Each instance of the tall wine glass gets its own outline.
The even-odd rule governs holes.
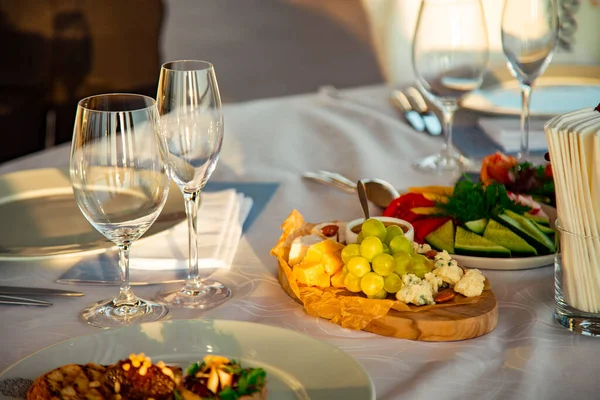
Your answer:
[[[189,267],[187,279],[183,287],[174,291],[160,293],[159,298],[170,305],[204,309],[213,307],[227,300],[231,294],[227,287],[216,281],[201,278],[198,270],[197,214],[201,192],[216,166],[220,152],[223,138],[223,120],[220,95],[213,66],[209,62],[190,60],[167,62],[162,66],[158,85],[157,104],[161,119],[162,132],[166,136],[172,178],[183,193],[188,222],[189,238]]]
[[[438,107],[442,113],[446,141],[440,153],[413,161],[413,167],[418,170],[437,173],[461,171],[470,167],[472,162],[457,151],[453,145],[452,136],[453,119],[461,98],[470,92],[480,87],[489,58],[487,30],[481,0],[422,0],[420,8],[412,48],[412,63],[418,86],[428,99]]]
[[[518,158],[525,161],[530,160],[529,141],[529,127],[530,99],[533,85],[535,80],[542,75],[551,61],[558,41],[558,29],[557,0],[505,0],[502,19],[501,34],[503,51],[506,57],[509,70],[519,83],[522,100],[521,123],[521,144]]]
[[[93,325],[106,328],[126,325],[132,322],[146,322],[160,320],[168,314],[168,309],[164,304],[141,299],[134,294],[129,283],[129,254],[132,243],[143,235],[154,222],[162,210],[168,195],[170,181],[168,171],[166,143],[160,134],[158,126],[158,114],[154,99],[145,96],[130,94],[105,94],[82,99],[78,104],[70,156],[70,176],[75,199],[85,218],[101,233],[117,245],[119,250],[119,263],[121,270],[121,285],[119,293],[116,297],[93,304],[82,311],[83,319]]]

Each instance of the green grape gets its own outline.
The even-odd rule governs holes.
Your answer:
[[[346,265],[349,273],[354,275],[359,278],[371,271],[370,263],[366,258],[358,256],[359,257],[354,257],[350,259]]]
[[[368,295],[367,297],[371,299],[384,299],[387,297],[387,293],[385,290],[381,290],[380,292],[374,295]]]
[[[374,218],[370,218],[363,222],[361,230],[364,238],[374,236],[378,238],[382,241],[385,239],[387,233],[385,225],[379,220]]]
[[[388,254],[392,255],[391,250],[387,243],[382,243],[383,248],[383,252],[387,254]]]
[[[403,235],[401,236],[397,236],[392,239],[389,244],[389,246],[392,251],[392,253],[396,253],[397,252],[402,251],[410,253],[413,253],[413,248],[411,243],[409,239]]]
[[[347,265],[344,265],[342,268],[342,273],[343,271],[344,275],[349,273]]]
[[[374,257],[378,255],[383,253],[383,246],[381,241],[379,238],[372,236],[368,237],[365,237],[360,246],[360,253],[362,257],[366,258],[369,262],[373,260]]]
[[[372,263],[372,268],[374,272],[384,277],[392,274],[396,267],[396,262],[393,256],[384,253],[380,254],[373,258]]]
[[[395,293],[399,291],[402,287],[402,281],[400,276],[395,273],[392,273],[384,278],[384,290],[389,293]]]
[[[395,252],[393,256],[396,263],[396,267],[393,271],[400,276],[410,272],[412,261],[412,254],[404,251]]]
[[[401,235],[404,236],[404,231],[397,225],[391,225],[386,228],[386,235],[384,241],[385,243],[389,244],[392,240],[394,238]]]
[[[373,272],[369,272],[361,278],[360,283],[360,287],[364,293],[368,296],[372,296],[376,295],[382,291],[384,286],[384,278],[381,276]]]
[[[434,263],[423,255],[419,254],[415,254],[412,259],[412,263],[410,269],[409,267],[409,272],[414,274],[420,278],[423,279],[426,273],[431,272],[434,268]]]
[[[358,244],[349,244],[343,248],[341,253],[341,257],[344,263],[347,263],[351,258],[355,257],[360,256],[360,248]]]
[[[357,244],[361,244],[363,240],[363,235],[362,230],[357,236]]]
[[[347,290],[357,293],[361,291],[361,278],[354,275],[354,274],[350,273],[345,276],[344,281],[344,285]]]

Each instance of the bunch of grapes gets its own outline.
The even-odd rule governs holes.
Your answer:
[[[363,222],[361,232],[358,237],[358,243],[345,246],[340,254],[344,263],[343,271],[344,277],[343,285],[347,290],[357,293],[362,292],[370,298],[381,299],[386,298],[388,294],[393,294],[402,288],[402,275],[412,273],[421,278],[435,267],[433,263],[425,256],[414,252],[411,241],[405,237],[402,229],[396,225],[385,226],[380,220],[372,218]]]

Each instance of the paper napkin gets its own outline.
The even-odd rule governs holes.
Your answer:
[[[242,228],[252,206],[252,199],[231,189],[215,192],[203,192],[198,213],[198,249],[199,269],[230,268],[242,234]],[[188,269],[188,226],[186,220],[167,231],[138,241],[131,247],[130,260],[130,269],[135,270],[165,270]]]
[[[501,147],[504,152],[509,153],[519,152],[520,148],[521,138],[520,120],[517,118],[479,118],[478,124],[491,140]],[[530,120],[529,129],[529,147],[531,151],[547,150],[548,146],[544,131],[544,125],[545,121],[541,120]]]

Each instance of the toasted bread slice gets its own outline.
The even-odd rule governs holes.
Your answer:
[[[69,400],[103,400],[109,398],[104,387],[104,376],[106,371],[106,367],[95,363],[89,363],[84,365],[74,364],[70,364],[62,366],[50,371],[36,379],[27,394],[27,400],[56,400],[60,399]]]

